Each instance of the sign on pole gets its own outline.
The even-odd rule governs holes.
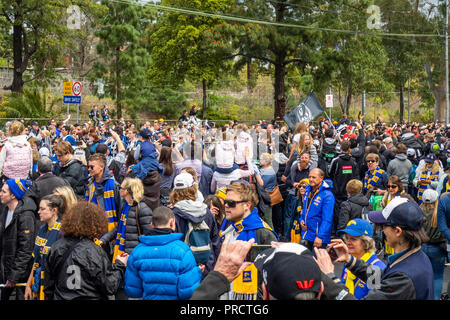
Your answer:
[[[81,102],[81,98],[82,86],[80,82],[74,82],[76,83],[70,82],[64,82],[64,93],[63,102],[70,104],[68,103],[80,104]]]
[[[327,95],[326,96],[326,108],[333,108],[333,95],[329,94]]]

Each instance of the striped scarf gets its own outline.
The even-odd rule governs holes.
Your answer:
[[[34,300],[44,300],[44,293],[43,291],[44,287],[43,282],[44,276],[43,265],[45,262],[50,249],[53,244],[57,239],[61,226],[59,218],[50,229],[48,224],[41,228],[41,229],[37,236],[36,235],[34,250],[32,254],[34,260],[32,269],[34,275],[31,286]]]
[[[353,295],[358,299],[360,299],[364,297],[365,296],[361,296],[361,292],[356,292],[356,295],[355,293],[355,289],[359,287],[366,287],[366,283],[360,279],[355,276],[351,271],[345,268],[344,267],[343,274],[343,275],[341,279],[345,284],[345,285],[348,289],[349,293]],[[377,262],[380,261],[374,253],[374,252],[369,251],[364,254],[360,259],[367,263],[369,263],[372,265]]]
[[[108,232],[115,228],[118,223],[117,221],[115,199],[114,188],[115,179],[111,178],[106,181],[104,188],[103,196],[104,202],[104,209],[107,216],[108,222]],[[96,184],[95,179],[86,192],[85,196],[85,200],[94,204],[99,205],[98,199],[95,194]]]
[[[433,172],[424,168],[422,171],[420,177],[419,175],[419,180],[423,180],[437,181],[439,177],[439,170],[437,170]],[[418,192],[417,196],[419,206],[422,202],[422,197],[423,193],[427,188],[428,190],[428,185],[422,184],[421,183],[418,187]]]
[[[258,271],[252,262],[231,284],[230,300],[257,300],[258,284]],[[238,234],[236,240],[247,241],[251,239],[255,239],[255,244],[257,244],[257,229],[265,228],[273,231],[268,224],[261,219],[258,213],[258,209],[254,207],[250,215],[237,222],[230,221],[230,223]],[[221,226],[221,231],[224,231],[227,224],[226,218]],[[277,238],[278,240],[278,235],[274,232]]]
[[[122,209],[121,217],[119,221],[117,230],[117,234],[114,251],[113,258],[112,262],[114,263],[116,259],[116,257],[124,252],[125,244],[125,240],[126,222],[129,211],[133,203],[131,203],[125,202]]]
[[[370,171],[367,171],[365,175],[364,182],[364,189],[366,190],[373,189],[377,183],[381,176],[385,171],[384,170],[377,167],[372,174]]]

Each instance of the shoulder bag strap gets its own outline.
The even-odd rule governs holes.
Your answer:
[[[136,223],[138,231],[138,235],[139,237],[142,233],[141,232],[139,218],[139,203],[137,203],[136,210]]]

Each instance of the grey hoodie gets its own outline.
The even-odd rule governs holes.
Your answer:
[[[397,154],[394,159],[390,161],[388,165],[387,170],[389,176],[395,175],[399,177],[405,189],[406,190],[407,190],[408,182],[410,173],[412,169],[412,165],[411,161],[407,158],[406,154]]]

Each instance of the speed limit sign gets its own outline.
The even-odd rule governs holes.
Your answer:
[[[72,87],[72,91],[74,96],[78,96],[81,95],[82,87],[81,83],[79,82],[75,82]]]

